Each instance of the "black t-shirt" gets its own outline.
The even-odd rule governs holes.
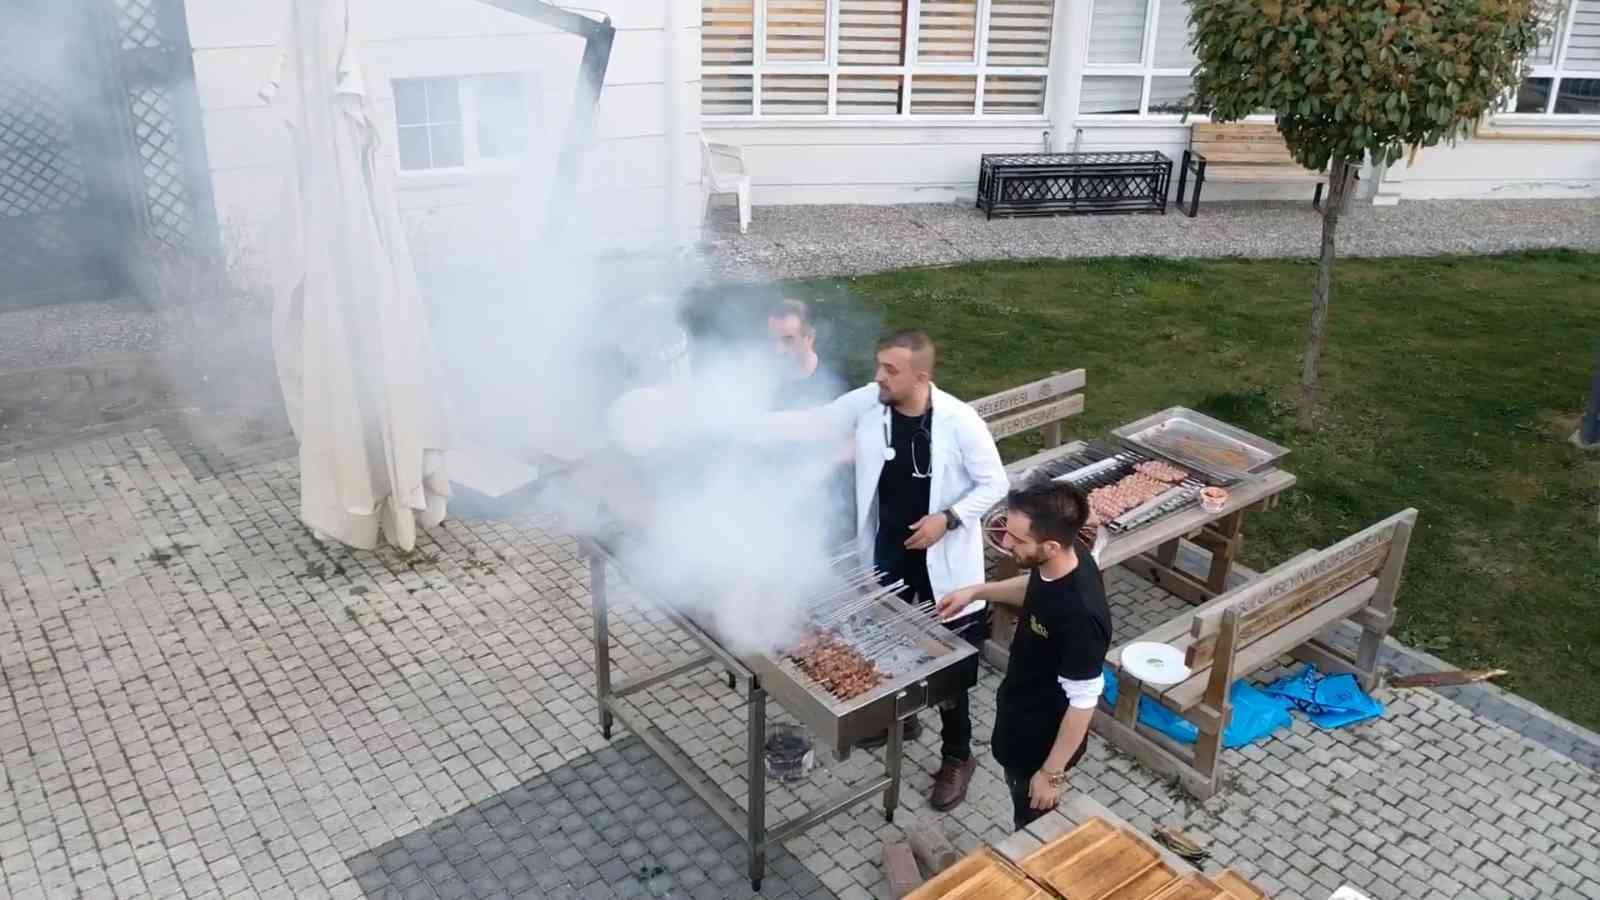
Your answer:
[[[846,392],[845,382],[832,368],[820,363],[811,374],[803,377],[784,380],[778,385],[772,407],[778,411],[809,409],[827,404]]]
[[[825,524],[825,539],[830,546],[845,543],[854,537],[855,509],[853,471],[848,461],[842,458],[820,487],[821,495],[817,499]],[[778,412],[816,408],[831,402],[846,392],[845,381],[831,368],[820,363],[809,376],[782,381],[773,398],[772,408]],[[842,454],[842,448],[831,444],[815,443],[785,451],[774,451],[775,462],[769,467],[771,471],[783,471],[787,465],[799,466],[814,462],[819,454]]]
[[[1057,679],[1090,680],[1100,676],[1113,631],[1101,573],[1089,552],[1077,543],[1078,566],[1056,582],[1046,581],[1036,568],[1031,574],[1010,652],[1006,674],[999,689],[992,749],[996,760],[1006,768],[1029,772],[1038,770],[1048,755],[1069,702]]]
[[[906,550],[902,543],[911,536],[910,526],[929,513],[931,478],[916,476],[931,474],[931,412],[931,406],[922,416],[910,417],[890,409],[890,437],[895,457],[885,461],[877,487],[878,509],[878,527],[876,539],[876,552],[878,565],[892,572],[909,554],[926,552]]]

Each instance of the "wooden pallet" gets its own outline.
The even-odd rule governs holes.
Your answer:
[[[1064,900],[1258,900],[1266,895],[1230,869],[1215,877],[1180,871],[1163,859],[1163,854],[1141,835],[1096,817],[1035,851],[1021,861],[1021,868],[1035,881],[1048,887],[1053,895]]]

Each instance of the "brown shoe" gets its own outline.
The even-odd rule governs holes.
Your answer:
[[[953,809],[963,801],[976,768],[976,759],[972,758],[962,761],[946,756],[935,776],[929,805],[935,810],[943,812]]]

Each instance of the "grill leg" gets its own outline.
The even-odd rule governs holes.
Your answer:
[[[753,891],[759,891],[764,874],[766,860],[764,739],[765,741],[766,693],[756,680],[752,678],[752,687],[749,697],[747,778],[749,787],[748,801],[749,875]]]
[[[589,560],[595,652],[596,694],[600,730],[605,740],[610,740],[612,734],[613,718],[608,706],[611,695],[610,686],[608,618],[605,562],[596,554],[590,554]]]
[[[890,726],[885,751],[885,766],[890,781],[884,792],[884,809],[886,821],[892,824],[898,803],[902,766],[903,742],[903,722],[897,718]]]

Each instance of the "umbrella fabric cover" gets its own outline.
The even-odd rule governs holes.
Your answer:
[[[261,93],[284,116],[291,150],[282,220],[274,251],[274,350],[289,418],[300,443],[301,518],[318,536],[367,550],[375,547],[380,534],[402,550],[414,548],[417,521],[426,526],[442,521],[450,488],[443,459],[448,437],[437,362],[397,206],[390,163],[378,158],[379,135],[352,41],[348,0],[293,0],[277,72]]]

